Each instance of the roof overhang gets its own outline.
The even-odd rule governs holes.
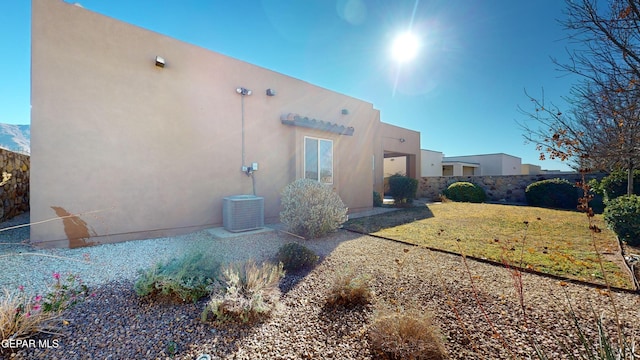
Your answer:
[[[281,116],[281,120],[282,124],[292,126],[296,126],[324,131],[338,134],[343,135],[352,136],[354,132],[354,127],[348,127],[334,123],[326,122],[321,120],[313,119],[306,117],[302,117],[297,114],[289,113]]]

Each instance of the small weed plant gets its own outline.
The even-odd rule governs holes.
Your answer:
[[[279,282],[284,275],[283,265],[266,262],[259,266],[252,260],[242,264],[231,264],[222,269],[222,280],[218,285],[202,313],[201,318],[203,322],[208,321],[211,314],[213,320],[222,322],[239,320],[243,323],[257,321],[264,317],[268,316],[278,303],[280,295]]]
[[[46,294],[42,303],[42,307],[45,312],[58,311],[62,311],[71,307],[93,295],[89,291],[88,287],[78,275],[70,273],[63,277],[60,273],[54,272],[52,275],[54,279],[54,284],[48,293]]]
[[[326,302],[329,307],[337,307],[352,308],[369,304],[371,301],[373,293],[369,285],[371,278],[369,275],[364,274],[358,275],[351,270],[349,270],[337,275],[332,286],[327,295]]]
[[[275,262],[283,263],[283,269],[288,272],[301,270],[314,267],[320,258],[313,251],[303,245],[296,243],[289,243],[280,247],[275,256]]]
[[[339,226],[347,220],[347,208],[338,195],[332,188],[314,180],[304,179],[298,179],[285,187],[281,195],[281,200],[283,209],[280,215],[280,220],[288,227],[289,231],[305,238],[319,238],[337,230]]]
[[[151,296],[155,295],[174,296],[178,297],[181,301],[190,301],[195,302],[201,298],[209,294],[218,276],[220,267],[220,262],[214,257],[208,256],[202,252],[193,251],[179,258],[175,258],[165,263],[159,263],[147,270],[139,270],[139,277],[134,286],[137,296]]]

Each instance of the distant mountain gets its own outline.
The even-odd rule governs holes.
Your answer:
[[[22,125],[4,124],[0,123],[0,148],[2,148],[21,153],[30,154],[30,125]]]

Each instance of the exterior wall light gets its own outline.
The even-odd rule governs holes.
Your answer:
[[[239,87],[237,89],[236,87],[236,92],[241,95],[251,95],[252,93],[252,91],[245,88]]]
[[[400,138],[399,140],[402,144],[403,143],[406,141],[404,138]]]
[[[165,66],[165,59],[163,57],[157,56],[156,55],[155,62],[155,66],[162,68],[166,67]]]
[[[266,95],[269,96],[274,96],[276,95],[276,91],[270,88],[266,90]]]

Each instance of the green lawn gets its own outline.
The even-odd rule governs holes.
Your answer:
[[[618,253],[618,245],[614,233],[607,229],[601,216],[597,215],[592,221],[603,231],[594,234],[589,228],[588,219],[584,213],[523,206],[447,202],[440,204],[431,204],[426,207],[409,208],[370,217],[350,220],[345,224],[346,228],[426,246],[523,267],[542,272],[600,284],[604,284],[604,278],[598,262],[594,244],[601,255],[607,278],[612,286],[633,289],[627,272],[612,259],[622,260]]]

